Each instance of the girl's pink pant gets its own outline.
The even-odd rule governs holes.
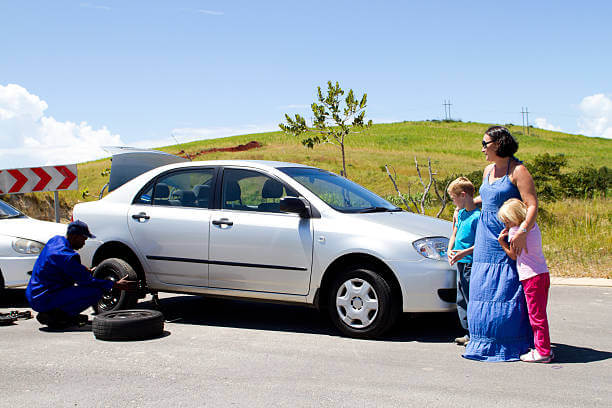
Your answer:
[[[546,309],[550,284],[550,278],[549,273],[543,273],[528,279],[521,281],[526,299],[528,310],[529,319],[533,330],[535,347],[541,356],[548,356],[551,352],[550,337]]]

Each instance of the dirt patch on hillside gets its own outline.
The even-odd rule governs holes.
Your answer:
[[[215,148],[205,149],[194,153],[190,153],[188,157],[184,150],[178,151],[177,155],[185,158],[189,158],[193,159],[206,154],[216,152],[234,152],[245,151],[253,149],[262,147],[262,144],[256,141],[251,141],[251,142],[232,147],[220,148]]]

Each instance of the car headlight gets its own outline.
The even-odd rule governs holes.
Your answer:
[[[36,241],[20,238],[13,241],[12,246],[15,251],[19,253],[26,254],[39,254],[42,250],[44,248],[45,244]]]
[[[444,237],[429,237],[414,241],[413,246],[419,254],[427,258],[438,260],[446,260],[447,255],[447,251],[449,239]]]

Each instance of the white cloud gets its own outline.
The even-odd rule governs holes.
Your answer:
[[[100,146],[117,145],[124,145],[118,134],[113,134],[105,127],[98,129],[93,128],[85,122],[76,123],[71,121],[61,122],[50,116],[45,116],[44,112],[48,107],[47,103],[21,86],[14,84],[4,86],[0,85],[0,168],[8,168],[38,166],[61,164],[68,164],[87,161],[109,156]]]
[[[601,93],[583,98],[579,106],[581,114],[578,120],[579,133],[590,136],[597,136],[607,138],[612,138],[612,99]]]
[[[563,131],[561,127],[557,126],[554,125],[548,122],[546,118],[537,118],[534,120],[536,128],[537,127],[545,130],[558,131],[560,132]]]
[[[199,9],[201,10],[197,10],[198,13],[212,15],[224,15],[224,12],[219,11],[207,10]]]
[[[213,139],[239,135],[275,131],[279,131],[278,125],[269,124],[267,125],[249,125],[237,127],[222,127],[200,128],[187,127],[183,128],[176,128],[172,130],[170,135],[164,138],[144,140],[134,143],[134,147],[146,148],[161,147],[171,145],[187,143],[192,141],[208,139]]]

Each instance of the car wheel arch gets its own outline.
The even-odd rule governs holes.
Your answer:
[[[138,278],[144,282],[146,282],[146,276],[142,265],[135,252],[126,244],[118,241],[110,241],[105,243],[97,249],[93,257],[92,263],[92,267],[97,265],[106,259],[111,258],[118,258],[123,260],[129,264],[134,269],[137,274]]]
[[[392,292],[392,296],[396,297],[395,305],[402,305],[403,300],[401,288],[398,280],[394,273],[385,262],[372,255],[363,253],[351,253],[343,255],[335,260],[328,266],[323,275],[319,289],[315,298],[315,306],[319,309],[325,308],[325,300],[336,275],[350,267],[355,266],[369,268],[377,272],[387,281],[391,288]]]

